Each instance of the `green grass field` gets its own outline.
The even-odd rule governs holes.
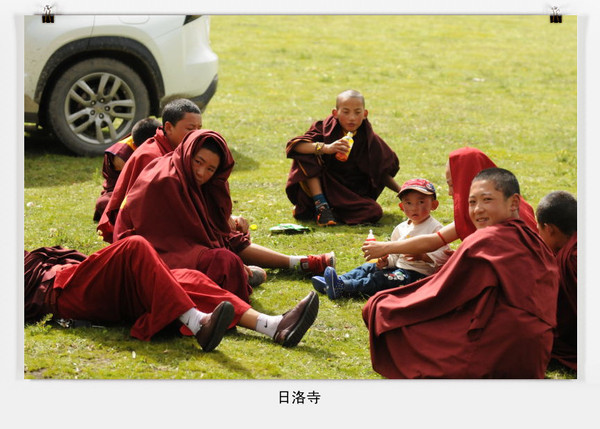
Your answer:
[[[577,17],[565,16],[561,25],[549,25],[547,16],[373,16],[213,16],[211,23],[212,48],[219,56],[219,88],[203,117],[204,127],[220,131],[232,149],[237,163],[230,181],[235,213],[243,215],[259,227],[252,233],[254,242],[291,255],[336,251],[339,273],[363,263],[360,246],[371,227],[379,240],[388,239],[394,226],[403,220],[395,195],[387,189],[379,199],[386,214],[378,225],[316,229],[303,236],[273,236],[268,228],[281,222],[295,222],[284,189],[290,162],[284,155],[285,143],[331,112],[336,94],[351,87],[365,94],[370,120],[376,132],[392,146],[402,162],[397,182],[424,176],[436,184],[441,206],[434,215],[443,223],[452,221],[452,206],[444,180],[444,168],[449,152],[467,144],[485,151],[497,164],[514,172],[520,180],[524,197],[535,207],[542,196],[553,190],[565,190],[577,195]],[[46,323],[25,327],[24,378],[83,379],[201,378],[254,379],[379,379],[371,368],[367,332],[360,313],[365,300],[330,301],[324,297],[316,323],[296,349],[285,349],[242,327],[227,335],[215,353],[203,353],[192,339],[167,336],[145,343],[130,338],[128,327],[63,329]],[[92,217],[95,201],[101,190],[101,158],[78,158],[70,155],[55,141],[38,132],[25,129],[24,246],[30,250],[41,246],[60,245],[91,253],[105,246],[96,234]],[[270,270],[268,281],[254,291],[253,304],[258,310],[273,314],[287,310],[312,289],[309,277],[283,270]],[[547,372],[548,378],[573,378],[572,374],[556,367]]]

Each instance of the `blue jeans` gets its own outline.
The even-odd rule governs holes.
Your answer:
[[[407,285],[427,276],[412,270],[393,268],[389,268],[378,270],[375,263],[366,263],[361,266],[354,269],[344,274],[338,276],[344,285],[344,295],[351,296],[358,296],[362,295],[371,296],[382,290],[391,289],[403,285]]]

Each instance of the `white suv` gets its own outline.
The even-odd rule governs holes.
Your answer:
[[[43,23],[40,15],[24,17],[24,68],[25,122],[35,123],[53,132],[64,145],[79,155],[100,155],[111,145],[126,136],[137,121],[148,116],[158,116],[165,103],[174,98],[184,97],[193,100],[203,111],[216,90],[218,79],[218,58],[211,49],[209,38],[210,24],[208,16],[187,15],[145,16],[84,15],[54,16],[54,23]]]

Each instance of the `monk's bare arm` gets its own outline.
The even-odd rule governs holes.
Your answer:
[[[385,179],[385,186],[393,191],[397,193],[401,191],[401,187],[392,176],[386,174]]]
[[[125,164],[125,161],[121,158],[115,155],[112,160],[112,163],[114,170],[119,171],[121,171],[123,168]]]
[[[452,223],[443,227],[439,232],[443,236],[444,240],[436,233],[422,235],[399,241],[390,242],[368,241],[364,242],[362,248],[363,253],[366,260],[378,258],[391,254],[419,254],[432,252],[438,249],[444,245],[458,239],[454,223]]]
[[[348,151],[349,145],[347,141],[340,139],[330,144],[326,144],[322,142],[301,142],[294,144],[293,151],[304,154],[334,154],[337,152],[342,152],[344,153]]]

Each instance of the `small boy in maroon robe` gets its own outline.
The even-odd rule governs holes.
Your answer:
[[[367,118],[368,112],[365,108],[364,97],[356,90],[347,90],[337,96],[335,110],[324,120],[315,122],[305,134],[294,138],[286,144],[286,157],[293,159],[286,186],[287,196],[294,205],[294,217],[298,219],[315,219],[318,226],[333,226],[339,221],[348,224],[375,223],[383,216],[383,210],[376,200],[386,186],[396,193],[400,192],[400,186],[393,178],[399,170],[399,160],[391,148],[373,130]]]
[[[552,354],[553,359],[573,370],[577,371],[577,201],[572,195],[564,191],[556,191],[548,194],[540,202],[537,208],[536,213],[539,234],[556,255],[559,269],[559,288],[557,306],[557,327],[555,333]]]
[[[137,122],[134,126],[130,135],[111,146],[105,152],[104,156],[102,174],[104,178],[103,187],[101,194],[97,200],[93,220],[98,222],[111,197],[119,176],[125,164],[137,148],[147,140],[154,136],[157,128],[161,126],[160,122],[153,118],[146,118]]]

